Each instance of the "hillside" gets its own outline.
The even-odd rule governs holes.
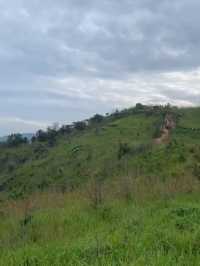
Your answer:
[[[0,186],[1,190],[0,213],[0,265],[5,266],[25,265],[34,266],[66,266],[87,266],[122,266],[199,265],[200,257],[200,227],[199,223],[200,213],[200,143],[199,139],[200,129],[200,108],[177,108],[169,106],[138,106],[102,117],[96,116],[86,121],[56,129],[48,129],[47,133],[40,131],[30,144],[26,142],[18,136],[12,136],[7,144],[2,144],[0,148]]]
[[[136,177],[158,177],[162,180],[169,179],[177,176],[188,175],[194,176],[198,178],[200,175],[200,160],[199,156],[200,146],[199,138],[200,118],[200,108],[190,108],[184,109],[157,107],[153,108],[149,107],[142,107],[121,111],[106,117],[100,122],[91,125],[82,130],[77,130],[70,134],[64,134],[56,136],[55,144],[51,145],[46,141],[36,141],[31,144],[26,144],[15,147],[0,147],[0,184],[1,194],[15,198],[34,191],[47,189],[48,187],[55,186],[59,187],[63,190],[71,190],[83,184],[96,175],[108,179],[128,173]],[[170,112],[176,121],[176,127],[171,130],[170,135],[170,140],[157,145],[155,140],[159,138],[161,134],[165,117]]]

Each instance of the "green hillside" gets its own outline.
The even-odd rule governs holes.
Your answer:
[[[56,265],[100,265],[104,266],[117,265],[125,266],[130,265],[200,265],[200,204],[200,108],[179,108],[168,106],[144,106],[139,104],[135,107],[102,117],[98,116],[91,118],[87,121],[60,129],[49,129],[48,134],[41,132],[33,139],[32,143],[18,143],[13,136],[7,144],[2,144],[0,148],[0,187],[1,191],[0,212],[0,265],[45,265],[49,266]]]
[[[127,171],[134,175],[147,176],[159,176],[162,180],[185,173],[192,174],[196,169],[199,162],[198,154],[200,147],[199,137],[200,119],[200,108],[180,109],[172,108],[168,110],[163,107],[158,107],[153,109],[150,107],[142,107],[140,108],[134,108],[111,115],[105,118],[99,123],[89,126],[83,130],[75,131],[71,134],[57,135],[54,145],[49,145],[48,141],[36,141],[32,144],[19,145],[18,147],[4,147],[0,148],[0,189],[11,197],[17,197],[36,190],[43,190],[53,185],[61,186],[63,190],[70,190],[85,182],[94,175],[98,175],[107,178],[118,175],[122,175]],[[153,139],[162,123],[164,114],[168,112],[174,112],[174,117],[178,116],[177,126],[171,133],[171,141],[166,145],[153,145]]]

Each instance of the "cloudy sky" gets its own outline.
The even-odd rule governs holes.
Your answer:
[[[147,103],[170,103],[180,105],[200,105],[200,0],[194,0],[72,0],[0,0],[0,135],[18,131],[23,132],[32,132],[39,128],[43,128],[54,122],[67,123],[72,121],[86,118],[95,113],[105,113],[118,108],[131,106],[138,102]]]

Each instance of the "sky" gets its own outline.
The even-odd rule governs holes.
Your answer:
[[[146,104],[162,104],[169,103],[182,106],[200,105],[200,18],[199,14],[200,6],[200,0],[100,0],[0,0],[0,136],[16,132],[34,132],[40,128],[45,128],[55,122],[64,123],[85,119],[96,113],[104,114],[118,108],[130,107],[139,102]]]

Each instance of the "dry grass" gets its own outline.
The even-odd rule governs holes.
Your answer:
[[[192,176],[184,175],[180,177],[179,176],[170,178],[165,181],[161,181],[160,178],[152,176],[146,177],[133,177],[129,175],[121,177],[117,177],[111,181],[99,182],[97,180],[93,179],[83,188],[68,192],[62,192],[57,188],[59,187],[53,188],[45,192],[36,192],[25,199],[17,200],[8,200],[0,204],[0,216],[15,217],[19,219],[23,219],[28,216],[33,214],[35,211],[49,209],[62,209],[69,205],[73,205],[77,202],[81,202],[86,206],[91,206],[96,208],[106,202],[114,200],[124,200],[133,201],[139,203],[145,202],[149,200],[156,200],[168,198],[176,196],[178,194],[182,194],[196,192],[200,191],[200,182]]]

